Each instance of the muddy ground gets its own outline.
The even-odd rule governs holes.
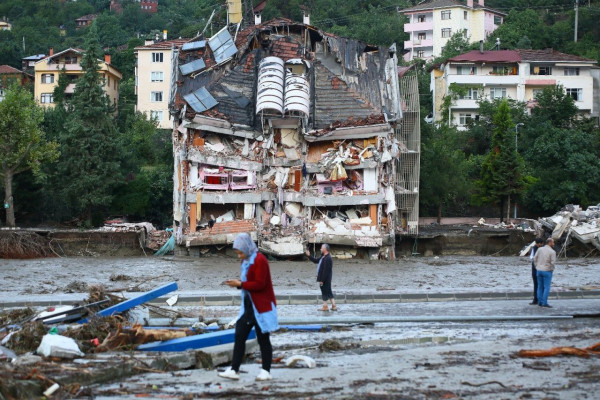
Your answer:
[[[102,284],[108,289],[144,291],[173,280],[177,281],[180,291],[206,295],[231,294],[231,290],[220,284],[225,280],[239,276],[239,263],[235,258],[224,256],[208,256],[200,258],[180,257],[166,257],[162,258],[149,256],[125,258],[58,258],[27,260],[0,260],[0,280],[4,283],[2,296],[87,292],[87,285]],[[370,293],[450,293],[479,291],[492,292],[522,291],[531,289],[531,270],[528,257],[443,256],[439,257],[407,257],[394,261],[334,260],[333,289],[339,293],[351,294]],[[271,261],[270,265],[276,294],[318,294],[319,290],[315,282],[316,266],[308,261]],[[600,258],[562,259],[558,261],[553,280],[553,289],[560,290],[600,286],[598,275],[600,268]]]
[[[279,316],[325,318],[329,315],[355,317],[390,315],[397,316],[520,316],[530,318],[561,318],[522,321],[444,322],[329,325],[332,330],[321,332],[293,332],[283,330],[272,335],[275,358],[299,354],[310,356],[318,362],[315,369],[290,369],[277,364],[272,369],[274,381],[259,383],[253,380],[259,369],[257,352],[243,364],[241,381],[227,381],[218,377],[215,368],[144,374],[90,387],[74,398],[114,399],[161,398],[187,399],[200,398],[249,399],[258,398],[299,399],[598,399],[597,384],[600,380],[600,356],[585,358],[561,356],[539,359],[520,358],[515,356],[520,349],[546,349],[558,346],[588,347],[600,341],[600,320],[593,318],[561,319],[577,313],[600,313],[600,298],[579,299],[553,299],[553,310],[528,305],[529,300],[505,300],[370,304],[344,303],[338,313],[319,313],[316,305],[279,305]],[[239,275],[239,264],[233,257],[209,256],[204,258],[148,257],[124,258],[63,258],[32,260],[0,260],[0,277],[5,283],[1,297],[5,299],[36,299],[54,294],[85,292],[89,284],[101,284],[108,288],[146,290],[176,279],[182,293],[206,295],[232,294],[232,290],[221,285],[222,280]],[[334,261],[334,292],[339,293],[434,293],[527,291],[531,289],[530,265],[528,258],[508,257],[408,257],[391,263],[359,260]],[[600,259],[559,259],[553,282],[553,290],[562,291],[597,289],[600,284]],[[318,289],[314,281],[315,265],[305,261],[285,262],[273,261],[271,267],[276,294],[318,294]],[[238,313],[238,306],[182,306],[180,310],[209,318],[231,319]]]

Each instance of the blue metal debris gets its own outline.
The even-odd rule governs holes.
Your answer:
[[[234,342],[235,334],[235,329],[230,329],[221,331],[196,335],[164,341],[155,342],[143,344],[137,347],[137,350],[144,351],[183,351],[210,347]],[[248,340],[256,338],[256,333],[254,329],[251,330]]]

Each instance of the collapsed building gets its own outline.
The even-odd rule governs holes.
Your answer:
[[[370,257],[393,258],[396,233],[418,233],[419,160],[420,144],[417,78],[399,78],[395,45],[390,48],[371,46],[356,40],[339,37],[287,19],[276,19],[239,30],[239,25],[224,28],[210,38],[198,37],[187,42],[174,52],[170,106],[174,121],[173,139],[174,169],[174,224],[179,252],[196,255],[214,245],[228,245],[240,231],[249,233],[263,252],[277,256],[298,256],[311,244],[329,243],[346,257],[355,256],[360,248]]]

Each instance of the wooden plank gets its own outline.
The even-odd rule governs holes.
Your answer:
[[[137,350],[144,351],[183,351],[208,347],[224,344],[233,343],[235,336],[235,329],[230,329],[221,331],[189,336],[187,337],[143,344],[137,347]],[[254,329],[252,329],[248,338],[248,340],[256,338],[256,334]]]
[[[169,293],[178,289],[177,282],[173,282],[157,288],[133,298],[124,301],[111,307],[109,307],[98,312],[97,315],[102,316],[111,316],[118,313],[125,311],[168,293]]]
[[[189,213],[189,219],[190,221],[189,226],[190,234],[192,234],[196,232],[196,227],[197,207],[196,203],[189,203],[190,210]]]

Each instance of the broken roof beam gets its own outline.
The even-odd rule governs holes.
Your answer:
[[[364,139],[374,137],[385,137],[393,133],[393,130],[389,124],[383,124],[369,125],[350,127],[346,127],[338,128],[332,131],[319,136],[311,136],[316,132],[310,132],[304,136],[305,140],[309,142],[327,141],[345,139]]]
[[[331,195],[329,196],[305,196],[304,201],[304,206],[335,206],[356,205],[379,204],[385,204],[386,202],[384,193],[380,192],[375,194],[369,195],[338,196]]]
[[[115,305],[99,311],[96,315],[101,316],[111,316],[123,312],[161,296],[165,294],[169,293],[178,289],[177,282],[172,282],[162,286],[140,295],[124,301]]]
[[[171,352],[205,348],[234,342],[235,334],[235,329],[230,329],[221,331],[196,335],[180,338],[143,344],[137,347],[137,350],[146,351],[167,351]],[[247,339],[255,339],[256,335],[255,330],[253,329]]]
[[[244,160],[239,157],[215,155],[204,153],[195,148],[191,148],[187,159],[190,161],[208,165],[221,166],[225,168],[230,168],[251,171],[260,171],[262,168],[262,163]]]
[[[210,132],[231,135],[243,138],[254,139],[255,137],[255,133],[250,126],[234,124],[233,125],[229,122],[225,120],[198,115],[196,115],[192,121],[185,121],[181,124],[184,128],[195,129]]]

